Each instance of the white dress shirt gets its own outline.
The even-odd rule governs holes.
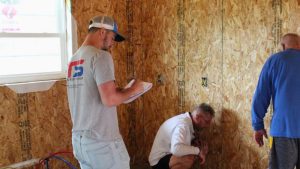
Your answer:
[[[160,159],[169,154],[171,154],[175,156],[181,156],[193,154],[195,155],[199,154],[200,150],[198,147],[191,146],[191,141],[194,137],[193,133],[194,133],[193,125],[192,120],[189,114],[189,112],[186,112],[186,113],[175,116],[165,121],[160,127],[155,138],[149,157],[149,162],[151,166],[152,166],[156,165],[159,161]]]

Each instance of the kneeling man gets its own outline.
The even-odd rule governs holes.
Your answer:
[[[215,112],[213,108],[209,104],[203,103],[198,106],[191,112],[187,112],[173,117],[165,121],[160,127],[155,138],[149,157],[149,162],[153,169],[190,169],[193,165],[194,161],[199,158],[200,164],[204,164],[206,156],[208,152],[208,147],[206,143],[200,143],[199,138],[195,138],[195,133],[203,128],[209,127],[214,116]]]

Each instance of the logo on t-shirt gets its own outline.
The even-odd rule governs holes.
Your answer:
[[[83,72],[84,72],[83,66],[84,60],[82,59],[80,60],[73,61],[69,64],[68,71],[68,78],[79,78],[83,76]]]

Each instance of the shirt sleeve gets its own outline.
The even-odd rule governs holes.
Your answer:
[[[95,57],[93,58],[92,63],[92,73],[95,80],[98,86],[99,85],[109,81],[114,81],[115,79],[114,70],[114,66],[112,58],[110,54],[106,52],[102,52],[104,53],[100,53]]]
[[[199,154],[200,151],[198,147],[191,146],[190,143],[191,139],[188,133],[190,132],[187,126],[177,126],[174,130],[171,140],[171,153],[176,156],[181,156],[193,154],[195,155]],[[188,141],[189,143],[186,142]]]
[[[251,113],[252,119],[252,125],[254,130],[257,131],[263,129],[264,129],[264,122],[263,120],[264,118],[270,103],[272,92],[272,80],[270,72],[271,72],[271,68],[270,64],[271,62],[269,58],[263,67],[260,75],[255,93],[253,97]]]

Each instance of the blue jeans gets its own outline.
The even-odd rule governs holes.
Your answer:
[[[72,134],[72,140],[74,156],[78,161],[80,165],[81,169],[129,169],[130,165],[129,163],[130,159],[124,143],[122,139],[118,139],[113,141],[102,142],[93,138],[89,137],[89,135],[84,132],[77,132]]]

